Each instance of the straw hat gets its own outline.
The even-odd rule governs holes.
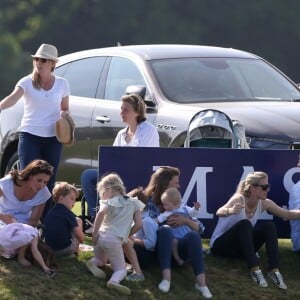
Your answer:
[[[70,117],[72,116],[66,115],[68,116],[59,119],[56,123],[55,129],[56,131],[56,136],[57,140],[66,146],[72,146],[74,142],[75,139],[74,136],[75,125],[73,119]]]
[[[34,58],[43,58],[55,61],[56,62],[58,62],[58,52],[56,47],[52,45],[48,44],[42,44],[38,49],[34,55],[30,55]]]

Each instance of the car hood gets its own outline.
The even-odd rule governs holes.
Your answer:
[[[278,140],[289,142],[300,142],[300,103],[296,102],[265,102],[248,102],[230,102],[192,104],[187,105],[187,110],[199,111],[199,110],[208,108],[220,110],[227,114],[231,119],[240,121],[245,127],[247,137],[255,137]]]

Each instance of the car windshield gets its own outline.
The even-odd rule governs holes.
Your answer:
[[[264,61],[259,59],[231,58],[185,58],[181,59],[168,59],[151,61],[151,66],[161,90],[167,99],[181,103],[213,102],[218,101],[286,101],[299,100],[300,96],[299,90],[277,70]]]

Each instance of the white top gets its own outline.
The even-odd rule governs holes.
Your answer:
[[[117,135],[114,141],[113,146],[128,146],[149,147],[159,147],[159,137],[158,132],[154,125],[153,125],[147,121],[142,121],[144,122],[139,123],[136,130],[134,135],[129,143],[127,143],[125,139],[126,137],[126,132],[128,128],[128,126],[120,130]]]
[[[16,254],[16,250],[23,246],[28,245],[35,238],[33,237],[38,237],[38,230],[35,228],[27,224],[17,223],[13,223],[3,226],[0,230],[0,245],[1,251],[0,255],[6,257],[10,257]]]
[[[55,81],[52,88],[48,91],[34,88],[32,82],[32,76],[31,74],[24,77],[17,82],[16,86],[21,87],[24,92],[23,99],[24,97],[24,113],[19,130],[23,132],[27,132],[37,136],[46,137],[55,136],[55,123],[60,118],[61,104],[63,97],[70,95],[70,89],[67,80],[61,77],[55,76]]]
[[[232,214],[228,216],[224,217],[219,217],[218,222],[210,240],[210,247],[212,247],[215,240],[222,235],[238,222],[244,219],[248,219],[252,225],[254,227],[261,213],[264,210],[261,203],[261,200],[259,200],[258,203],[255,213],[250,217],[252,218],[247,218],[245,208],[241,209],[239,214]],[[242,195],[243,201],[244,205],[245,204],[245,200],[243,196]]]
[[[136,198],[126,197],[121,196],[117,196],[110,199],[104,200],[100,200],[100,206],[104,205],[108,206],[108,210],[106,213],[102,223],[100,227],[99,231],[120,238],[123,242],[127,242],[133,221],[134,213],[139,210],[143,209],[145,205],[141,201]]]
[[[157,217],[159,223],[162,223],[167,220],[168,217],[173,214],[179,213],[184,214],[189,214],[187,215],[193,218],[200,218],[200,210],[196,210],[194,207],[190,207],[190,206],[185,205],[181,207],[180,208],[169,211],[165,211],[159,214]]]
[[[13,181],[10,174],[0,179],[0,187],[4,195],[0,197],[0,213],[10,214],[14,217],[17,222],[23,223],[27,223],[30,218],[31,212],[34,207],[46,202],[50,198],[51,194],[46,186],[39,190],[31,200],[21,201],[17,199],[14,193],[14,188]]]

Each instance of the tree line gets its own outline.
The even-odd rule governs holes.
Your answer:
[[[294,0],[148,0],[24,0],[1,0],[0,7],[0,81],[0,99],[12,90],[17,80],[24,75],[31,72],[32,66],[30,54],[34,53],[41,43],[51,43],[57,46],[60,55],[87,49],[112,46],[116,45],[166,43],[189,44],[197,44],[236,48],[254,53],[265,58],[284,72],[296,82],[300,82],[300,72],[298,56],[298,50],[300,42],[300,19],[298,15],[300,8],[300,1]]]

